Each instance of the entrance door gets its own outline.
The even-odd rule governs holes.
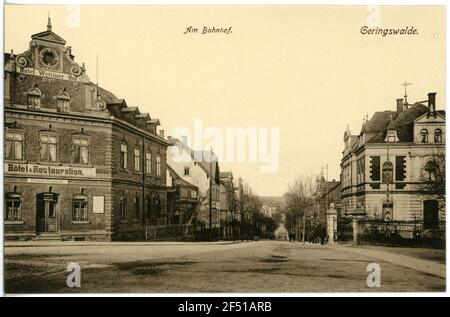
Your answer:
[[[57,217],[57,212],[58,194],[52,193],[41,193],[36,195],[36,229],[38,233],[47,232],[56,232],[58,228]]]
[[[424,229],[437,229],[439,226],[439,205],[437,200],[425,200],[423,204],[424,204]]]

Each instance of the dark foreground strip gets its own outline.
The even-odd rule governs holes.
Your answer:
[[[302,316],[323,315],[328,309],[333,315],[354,316],[383,316],[387,310],[390,314],[399,313],[403,316],[407,316],[411,313],[426,313],[431,306],[435,310],[439,310],[439,306],[448,305],[448,298],[408,298],[404,297],[390,298],[354,298],[344,297],[340,298],[326,297],[321,298],[273,297],[151,297],[141,297],[137,298],[129,297],[114,297],[66,298],[9,297],[0,299],[0,307],[5,313],[7,304],[11,309],[20,310],[21,315],[28,312],[34,315],[45,312],[44,316],[62,316],[71,315],[75,316],[86,315],[87,310],[93,316],[93,311],[98,309],[101,316],[106,316],[110,311],[124,316],[136,315],[155,316],[168,316],[172,314],[187,314],[197,316],[206,316],[220,314],[250,313],[262,315],[289,316]]]

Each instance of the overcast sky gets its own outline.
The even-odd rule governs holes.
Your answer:
[[[367,24],[368,14],[367,7],[162,7],[81,7],[78,27],[73,15],[77,10],[69,7],[27,6],[19,5],[5,7],[5,51],[19,53],[27,51],[31,35],[46,30],[48,11],[52,17],[53,31],[68,41],[77,62],[84,62],[90,79],[96,81],[96,55],[99,55],[99,83],[118,97],[126,99],[128,106],[138,106],[142,112],[149,112],[152,117],[159,118],[167,136],[176,127],[185,126],[192,129],[196,118],[201,119],[204,127],[253,127],[279,127],[279,169],[274,173],[260,174],[260,163],[221,163],[221,170],[232,170],[235,177],[241,176],[248,181],[258,194],[269,196],[282,195],[297,174],[319,174],[322,166],[329,164],[329,180],[339,178],[343,136],[347,123],[353,133],[358,134],[365,114],[372,115],[374,111],[395,110],[395,99],[403,97],[402,81],[412,82],[408,92],[410,102],[427,99],[427,92],[437,92],[438,109],[444,109],[445,93],[445,9],[441,7],[381,7],[381,28],[415,27],[419,34],[400,36],[361,35],[360,28]],[[203,26],[232,28],[232,34],[183,34],[188,26],[198,27],[200,32]]]

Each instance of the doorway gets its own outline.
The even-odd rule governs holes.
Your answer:
[[[437,200],[426,200],[423,202],[424,222],[424,229],[437,229],[439,226],[439,204]]]
[[[37,233],[54,232],[58,232],[58,219],[57,215],[58,211],[58,194],[54,193],[40,193],[36,195],[36,229]]]

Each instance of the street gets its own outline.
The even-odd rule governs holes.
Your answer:
[[[257,241],[253,242],[227,242],[183,243],[171,242],[149,243],[98,243],[94,242],[36,243],[9,243],[5,248],[5,293],[61,293],[88,292],[102,293],[119,292],[148,293],[169,292],[173,293],[194,292],[340,292],[445,291],[445,251],[441,250],[340,245],[335,246],[292,243],[284,241]],[[77,262],[81,268],[81,288],[70,288],[66,286],[67,266],[71,262]],[[378,263],[381,268],[381,288],[369,288],[365,282],[369,274],[366,270],[368,263]]]

